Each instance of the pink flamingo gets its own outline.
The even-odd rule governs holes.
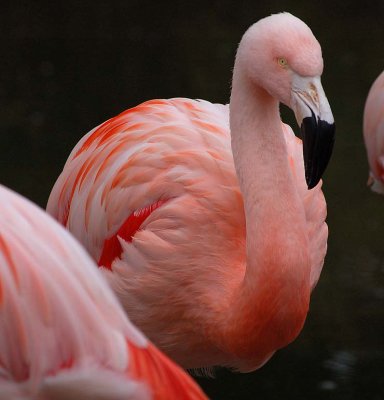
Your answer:
[[[39,208],[20,196],[0,186],[0,400],[25,399],[101,399],[116,400],[139,399],[207,399],[201,391],[185,373],[158,350],[130,323],[119,303],[89,256],[67,231]]]
[[[309,306],[310,293],[319,278],[325,255],[327,238],[326,205],[319,182],[330,156],[334,139],[334,123],[332,114],[320,81],[323,65],[320,45],[306,24],[286,12],[265,18],[250,27],[241,40],[235,61],[230,106],[182,98],[148,101],[109,120],[89,132],[74,148],[50,195],[47,210],[78,238],[98,263],[132,320],[161,349],[185,368],[195,368],[222,365],[244,372],[256,369],[265,363],[275,351],[291,342],[302,329]],[[292,108],[302,129],[305,146],[279,118],[279,101]],[[306,175],[304,178],[303,153]]]
[[[382,72],[374,82],[369,92],[366,102],[364,112],[363,131],[370,169],[368,183],[373,191],[384,195],[384,72]]]

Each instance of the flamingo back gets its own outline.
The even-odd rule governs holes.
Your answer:
[[[233,163],[226,147],[228,143],[228,107],[203,101],[192,101],[188,99],[173,99],[169,100],[152,100],[128,110],[98,126],[82,138],[72,151],[51,193],[46,210],[62,223],[81,241],[97,261],[100,257],[104,241],[115,233],[130,215],[156,203],[159,199],[170,200],[186,193],[186,188],[192,186],[204,193],[204,188],[208,189],[210,181],[208,174],[206,183],[202,183],[204,170],[216,171],[215,163]],[[234,180],[233,172],[227,178]]]

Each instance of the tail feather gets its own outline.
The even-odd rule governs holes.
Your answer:
[[[154,346],[150,342],[146,348],[138,348],[132,344],[128,343],[130,350],[130,364],[129,373],[134,379],[143,380],[151,387],[155,400],[202,400],[207,398],[199,387],[188,374],[175,364]]]

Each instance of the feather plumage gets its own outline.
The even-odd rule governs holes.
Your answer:
[[[72,399],[171,399],[204,399],[204,395],[186,374],[163,355],[130,323],[120,305],[87,253],[62,227],[36,206],[0,185],[0,399]]]
[[[325,201],[318,181],[329,159],[334,131],[333,117],[320,81],[323,65],[320,45],[304,22],[285,13],[265,18],[252,26],[243,36],[236,57],[230,105],[213,104],[206,101],[181,98],[148,101],[124,112],[92,130],[74,148],[50,195],[47,210],[80,240],[95,260],[100,260],[108,240],[118,241],[119,250],[102,270],[131,318],[155,344],[186,368],[195,368],[223,365],[247,372],[264,364],[276,350],[290,343],[302,329],[308,309],[310,293],[319,278],[326,251],[327,230]],[[315,146],[304,147],[307,162],[303,163],[303,145],[288,126],[281,124],[278,102],[283,102],[294,110],[299,122],[310,121],[308,134]],[[136,233],[119,236],[119,230],[130,222],[129,217],[161,202],[139,226],[126,231]],[[308,185],[315,188],[308,192],[303,164],[308,168]],[[282,56],[285,61],[283,67],[277,62]]]

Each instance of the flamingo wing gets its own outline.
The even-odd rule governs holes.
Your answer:
[[[114,295],[88,255],[69,233],[35,205],[0,185],[0,399],[29,398],[67,399],[72,398],[93,399],[205,399],[201,391],[183,371],[163,355],[131,324]]]
[[[78,238],[96,260],[105,259],[102,253],[106,240],[117,234],[123,223],[131,216],[131,226],[123,237],[128,239],[133,236],[149,214],[157,208],[158,202],[169,200],[186,194],[186,188],[200,184],[202,179],[199,175],[210,169],[216,170],[213,158],[216,157],[222,168],[223,160],[233,168],[233,162],[227,148],[229,140],[227,107],[203,101],[192,101],[188,99],[173,99],[169,100],[152,100],[126,111],[102,124],[85,135],[72,151],[61,174],[52,191],[46,209]],[[234,172],[228,174],[228,180],[235,180]],[[206,176],[207,185],[214,183],[208,179],[212,172]]]

